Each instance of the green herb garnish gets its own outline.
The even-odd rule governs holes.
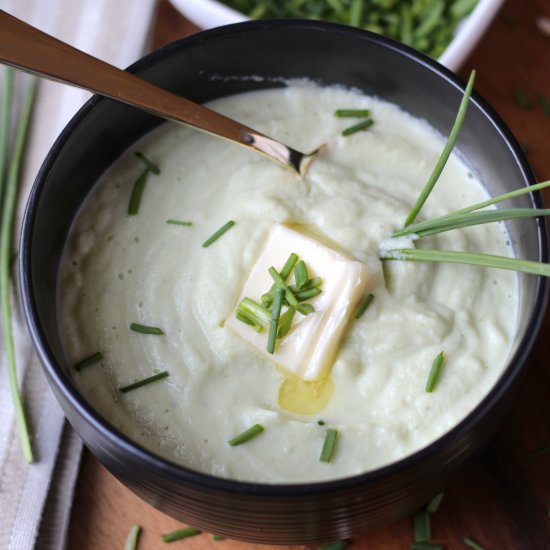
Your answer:
[[[128,211],[128,215],[137,215],[139,211],[140,206],[142,197],[147,180],[149,172],[149,170],[145,168],[135,181],[132,191],[129,203]]]
[[[336,117],[343,118],[353,118],[351,117],[360,118],[365,118],[370,117],[371,113],[369,109],[337,109],[334,113]]]
[[[136,323],[131,323],[129,328],[133,331],[145,334],[156,335],[164,335],[163,330],[157,327],[149,326],[144,325]]]
[[[345,129],[341,132],[342,136],[346,137],[356,133],[360,131],[365,131],[374,124],[373,118],[368,118],[364,120]]]
[[[431,536],[431,532],[430,517],[429,513],[425,511],[421,511],[416,513],[413,518],[414,528],[414,538],[415,542],[425,542],[430,540]]]
[[[158,166],[145,156],[143,153],[136,151],[134,154],[145,166],[149,171],[156,175],[160,174],[160,170]]]
[[[472,539],[466,536],[463,540],[464,544],[475,550],[485,550],[485,548],[478,543]]]
[[[14,70],[8,67],[5,72],[5,87],[3,95],[0,129],[0,200],[2,204],[0,239],[0,298],[2,313],[4,347],[6,355],[8,374],[11,394],[15,411],[15,416],[25,458],[28,463],[33,463],[33,454],[28,425],[19,388],[17,379],[15,349],[14,344],[10,288],[10,270],[11,248],[19,178],[25,143],[35,97],[36,81],[33,79],[24,98],[19,119],[16,125],[14,141],[12,150],[9,149],[10,122],[10,114],[12,107]],[[6,173],[8,154],[11,159]]]
[[[433,392],[436,386],[439,379],[441,369],[444,359],[444,355],[443,351],[437,355],[432,364],[428,378],[425,388],[425,392]]]
[[[472,71],[459,107],[453,126],[443,150],[425,186],[410,211],[405,222],[405,226],[412,224],[416,218],[439,178],[453,149],[465,118],[476,75],[476,71]]]
[[[354,316],[355,319],[360,319],[372,302],[374,298],[374,294],[370,293],[368,295],[364,297],[357,310]]]
[[[232,220],[230,220],[221,227],[205,241],[202,245],[203,248],[206,248],[210,246],[232,227],[237,223]]]
[[[154,375],[136,382],[123,387],[120,387],[119,390],[122,393],[127,393],[134,390],[154,382],[165,378],[169,376],[169,371],[164,371]]]
[[[130,530],[123,550],[136,550],[139,537],[142,528],[138,525],[133,525]]]
[[[328,463],[332,461],[333,456],[338,433],[336,429],[329,429],[325,432],[325,436],[320,456],[319,461]]]
[[[438,509],[442,502],[444,497],[444,494],[445,493],[441,492],[432,499],[428,504],[426,508],[427,513],[434,514]]]
[[[186,538],[192,537],[200,534],[202,532],[196,528],[190,527],[186,527],[166,534],[162,534],[162,538],[165,543],[168,543]]]
[[[275,345],[277,337],[279,320],[282,306],[283,298],[285,291],[280,288],[276,288],[273,303],[271,311],[271,316],[269,326],[269,330],[267,348],[268,353],[273,354],[275,349]]]
[[[166,222],[167,224],[183,226],[192,226],[192,222],[188,221],[183,221],[172,219],[168,219]]]
[[[469,252],[408,248],[404,249],[395,249],[382,251],[379,258],[387,260],[418,261],[452,263],[465,264],[511,270],[531,274],[550,277],[550,264],[546,264],[539,262],[486,254]]]
[[[80,361],[74,365],[74,369],[78,371],[80,371],[89,366],[98,362],[102,360],[102,354],[101,352],[97,352]]]
[[[251,427],[242,433],[238,435],[229,441],[229,445],[233,446],[237,446],[249,441],[257,436],[264,431],[264,427],[260,424],[256,424]]]
[[[433,220],[430,220],[410,225],[393,233],[391,237],[396,237],[413,234],[419,238],[429,236],[448,231],[472,226],[504,221],[513,219],[533,217],[542,217],[550,215],[550,209],[518,208],[509,208],[507,209],[497,209],[477,211],[454,215],[446,215]]]
[[[512,96],[516,104],[520,107],[525,110],[532,110],[532,102],[530,98],[526,92],[520,88],[515,88],[512,93]]]
[[[213,541],[221,541],[225,540],[225,537],[221,535],[215,534],[213,534],[212,537]]]
[[[309,281],[309,277],[307,267],[304,261],[301,260],[296,263],[294,270],[294,274],[296,286],[297,290],[299,291],[303,290]]]

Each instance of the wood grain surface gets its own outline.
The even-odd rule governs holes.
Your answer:
[[[542,332],[516,400],[503,425],[490,445],[477,460],[465,469],[446,491],[443,503],[432,519],[433,542],[443,543],[448,550],[468,548],[463,541],[464,536],[473,538],[487,550],[550,550],[550,453],[536,455],[536,451],[550,445],[550,314],[547,313]],[[465,79],[473,67],[478,71],[476,88],[498,112],[524,146],[539,181],[550,179],[550,113],[545,113],[537,99],[541,94],[550,99],[550,37],[537,29],[536,18],[543,15],[550,18],[550,0],[507,0],[502,10],[462,69],[461,76]],[[144,503],[112,477],[89,453],[85,451],[70,525],[68,548],[82,550],[122,549],[132,523],[142,525],[142,532],[138,548],[152,550],[167,548],[160,535],[178,528],[182,525]],[[412,519],[405,518],[383,529],[351,540],[352,550],[396,550],[409,548],[413,538]],[[160,0],[151,45],[156,48],[197,30],[165,0]],[[169,548],[243,550],[278,548],[231,541],[214,542],[209,534],[202,535],[172,543]],[[532,109],[519,108],[512,96],[515,89],[522,89],[533,99]],[[550,190],[546,195],[546,202],[550,205]]]

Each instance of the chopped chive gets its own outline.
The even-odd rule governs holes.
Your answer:
[[[444,492],[440,493],[434,497],[432,499],[428,504],[426,508],[426,511],[431,514],[434,514],[439,508],[443,500],[444,496]]]
[[[371,113],[370,109],[337,109],[334,113],[336,117],[343,118],[353,117],[360,118],[365,118],[370,117]]]
[[[543,111],[546,116],[550,116],[550,99],[549,99],[543,95],[539,95],[539,103]]]
[[[133,525],[130,530],[123,550],[136,550],[139,537],[142,528],[138,525]]]
[[[275,282],[275,285],[279,288],[285,291],[285,297],[289,304],[294,307],[298,308],[298,302],[296,298],[292,292],[286,284],[285,280],[281,276],[279,273],[274,267],[271,267],[267,270]]]
[[[160,174],[160,170],[158,166],[145,156],[143,153],[136,151],[134,154],[145,166],[149,171],[156,175]]]
[[[435,358],[432,364],[428,378],[425,388],[425,392],[433,392],[438,382],[441,369],[444,359],[444,353],[442,350]]]
[[[325,433],[325,437],[322,448],[320,456],[319,461],[328,463],[332,461],[338,432],[334,429],[328,429]]]
[[[147,180],[149,171],[146,167],[138,177],[134,184],[131,195],[128,208],[128,215],[137,215],[139,211],[140,206],[142,197]]]
[[[472,539],[466,536],[463,540],[464,544],[475,550],[485,550],[485,548],[478,543]]]
[[[164,371],[154,375],[131,384],[119,388],[120,393],[127,393],[134,390],[154,382],[165,378],[169,376],[169,371]]]
[[[163,330],[157,327],[143,325],[136,323],[131,323],[130,330],[141,333],[145,334],[156,335],[164,335]]]
[[[236,224],[233,220],[230,220],[221,227],[202,244],[202,248],[207,248],[222,236],[226,232]]]
[[[323,282],[322,278],[318,277],[310,278],[304,286],[302,290],[309,290],[313,288],[317,288],[321,286]],[[299,292],[299,290],[296,284],[291,284],[293,285],[288,285],[288,288],[295,294]]]
[[[364,297],[357,310],[354,316],[355,319],[360,319],[372,302],[374,298],[374,294],[370,293]]]
[[[296,264],[299,258],[297,254],[291,253],[288,258],[280,272],[280,276],[286,281],[290,275]]]
[[[430,516],[428,512],[422,511],[414,514],[413,523],[414,521],[414,536],[415,542],[425,542],[430,540],[431,536]]]
[[[253,319],[247,315],[237,310],[236,315],[236,319],[248,325],[252,328],[257,332],[259,333],[263,332],[264,327]]]
[[[285,313],[281,315],[279,321],[279,325],[277,334],[277,338],[283,338],[290,330],[296,311],[295,307],[289,307]]]
[[[527,93],[523,89],[519,88],[515,88],[512,93],[512,96],[516,104],[520,107],[525,110],[532,110],[532,102]]]
[[[221,535],[215,534],[213,534],[212,537],[213,541],[221,541],[225,540],[225,537]]]
[[[232,439],[227,443],[232,446],[236,446],[244,443],[248,441],[257,436],[264,431],[264,427],[260,424],[256,424],[251,427],[242,433],[238,435]]]
[[[186,538],[192,537],[200,534],[202,532],[195,528],[191,527],[187,527],[169,533],[163,534],[162,538],[165,543],[168,543]]]
[[[98,362],[102,360],[102,354],[101,352],[97,352],[80,361],[74,365],[74,369],[78,371],[80,371],[89,366]]]
[[[284,282],[286,283],[286,281],[292,272],[299,258],[297,254],[291,253],[288,258],[283,267],[279,273]],[[262,296],[262,302],[265,302],[265,305],[269,306],[272,303],[274,290],[276,285],[274,283],[268,292]]]
[[[192,226],[192,222],[188,221],[182,221],[173,219],[169,219],[165,222],[168,224],[184,226]]]
[[[543,276],[550,277],[550,265],[540,262],[523,260],[516,258],[478,253],[457,251],[406,248],[381,251],[380,258],[386,260],[413,261],[441,262],[446,263],[456,263],[503,269]]]
[[[10,291],[10,262],[14,220],[16,208],[20,169],[35,96],[36,81],[33,79],[24,98],[19,119],[16,125],[14,141],[10,156],[9,166],[6,174],[5,167],[8,158],[10,127],[10,114],[12,106],[14,72],[12,68],[7,68],[5,74],[5,87],[3,91],[0,136],[0,170],[0,197],[2,204],[0,235],[0,302],[2,313],[4,347],[11,394],[24,457],[28,463],[33,463],[33,454],[28,425],[21,394],[18,386],[14,340]]]
[[[262,305],[249,298],[245,297],[241,301],[237,309],[237,311],[243,314],[253,320],[258,324],[268,325],[271,319],[271,311]]]
[[[444,550],[444,546],[442,544],[427,542],[413,542],[410,547],[411,550]]]
[[[294,274],[296,286],[299,291],[304,289],[305,285],[309,282],[309,276],[306,264],[302,259],[296,263],[294,270]]]
[[[295,295],[296,299],[300,302],[313,298],[322,293],[321,289],[317,288],[309,288],[311,289],[304,290],[300,292],[299,292]]]
[[[310,304],[306,303],[307,304],[301,303],[296,308],[299,313],[306,316],[314,312],[315,312],[315,308]]]
[[[318,550],[344,550],[349,546],[349,542],[344,540],[339,540],[341,541],[336,541],[324,543],[320,545]]]
[[[271,311],[271,317],[269,325],[269,330],[267,348],[267,353],[273,354],[275,350],[276,341],[279,321],[283,298],[284,290],[280,288],[275,289],[275,294]]]
[[[475,69],[471,73],[463,96],[451,131],[443,150],[427,182],[413,206],[407,217],[404,225],[407,226],[413,223],[427,199],[443,170],[458,138],[459,133],[465,118],[476,75]]]
[[[374,124],[373,118],[368,118],[360,122],[345,129],[341,132],[342,136],[346,137],[356,133],[362,131],[366,130]]]

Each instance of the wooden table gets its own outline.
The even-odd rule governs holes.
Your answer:
[[[545,323],[526,375],[514,405],[493,442],[475,462],[465,469],[445,493],[444,501],[432,521],[433,541],[445,543],[447,550],[466,548],[462,541],[465,536],[472,537],[488,550],[550,550],[550,453],[538,455],[532,453],[550,444],[550,380],[549,357],[550,314]],[[550,16],[550,0],[507,0],[503,9],[464,66],[461,75],[465,79],[473,67],[478,71],[476,88],[494,107],[525,147],[539,181],[550,179],[550,117],[535,101],[541,93],[550,99],[550,38],[536,29],[535,18],[541,15]],[[135,523],[143,527],[139,548],[151,550],[166,548],[159,535],[181,527],[180,523],[162,514],[137,498],[109,474],[87,451],[83,459],[70,526],[68,548],[82,550],[122,549],[130,526]],[[411,518],[406,518],[378,531],[352,540],[353,550],[408,549],[412,538]],[[196,30],[165,0],[160,0],[152,44],[155,48]],[[232,541],[214,542],[208,534],[173,543],[171,547],[192,550],[211,548],[249,550],[268,547]],[[531,110],[520,108],[513,99],[513,89],[523,89],[535,100]],[[550,190],[545,199],[550,205]]]

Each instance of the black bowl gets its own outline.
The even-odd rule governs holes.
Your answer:
[[[94,97],[83,107],[59,137],[40,170],[27,207],[21,241],[21,287],[27,321],[49,382],[71,424],[98,459],[121,481],[155,507],[191,525],[232,538],[265,543],[308,543],[350,537],[410,513],[443,488],[458,468],[486,443],[500,422],[514,392],[539,329],[546,302],[547,281],[531,276],[520,276],[521,306],[511,359],[502,377],[478,407],[453,429],[427,447],[402,460],[374,471],[337,481],[290,485],[270,485],[232,481],[199,473],[160,458],[129,440],[100,417],[76,391],[66,373],[56,315],[56,284],[62,248],[79,207],[105,169],[135,141],[160,123],[159,119],[110,100]],[[161,49],[133,65],[130,70],[170,90],[199,102],[248,90],[284,86],[279,78],[307,77],[322,84],[342,84],[398,104],[417,117],[423,118],[445,135],[451,127],[464,86],[457,77],[433,61],[396,42],[352,28],[314,22],[272,21],[243,23],[196,34]],[[535,181],[517,142],[489,106],[475,93],[457,147],[494,195]],[[547,262],[547,236],[544,222],[531,219],[507,224],[518,257]],[[541,207],[540,195],[526,195],[514,201],[517,206]]]

